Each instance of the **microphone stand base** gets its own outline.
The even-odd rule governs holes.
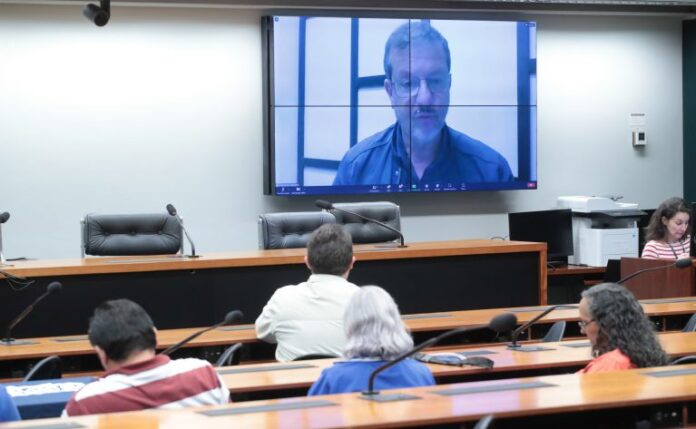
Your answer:
[[[385,243],[377,244],[374,245],[374,248],[381,249],[386,249],[403,248],[407,248],[408,246],[404,244],[404,245],[399,244],[390,242],[389,243]]]
[[[186,259],[187,258],[195,259],[200,257],[202,255],[185,255]]]
[[[555,350],[554,348],[546,347],[540,346],[542,345],[533,345],[527,346],[513,345],[512,344],[507,346],[507,349],[515,351],[524,352],[529,352],[548,351]]]
[[[380,394],[378,390],[373,392],[362,392],[359,398],[364,400],[376,402],[391,402],[409,400],[415,400],[422,399],[421,397],[413,395],[397,393],[393,394]]]

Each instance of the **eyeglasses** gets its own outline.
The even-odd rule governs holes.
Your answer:
[[[584,330],[590,323],[595,322],[595,319],[592,319],[588,321],[584,321],[582,320],[578,321],[578,324],[580,328]]]
[[[427,84],[428,88],[431,93],[438,94],[444,93],[448,91],[450,87],[451,75],[447,74],[448,75],[437,76],[425,79],[403,79],[391,80],[392,84],[397,96],[402,97],[412,97],[417,95],[421,87],[421,84],[424,80]]]

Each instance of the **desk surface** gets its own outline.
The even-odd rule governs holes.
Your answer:
[[[493,317],[505,312],[512,312],[517,316],[519,324],[527,322],[547,307],[519,307],[511,308],[443,312],[424,314],[404,315],[405,323],[412,332],[434,332],[463,327],[486,325]],[[0,360],[12,360],[38,358],[54,354],[64,356],[85,355],[94,353],[85,336],[63,336],[61,337],[51,337],[29,338],[35,344],[8,346],[0,343]],[[258,342],[253,325],[225,327],[207,332],[191,342],[185,347],[225,346],[239,342],[248,343]],[[669,302],[641,302],[647,315],[654,317],[680,315],[696,313],[696,296],[663,300]],[[171,329],[158,331],[158,348],[163,349],[174,344],[200,328],[188,328],[186,329]],[[574,321],[579,319],[577,307],[556,309],[537,323],[552,323],[559,320]]]
[[[35,277],[162,271],[204,269],[294,264],[304,264],[305,248],[210,253],[204,254],[196,259],[178,255],[166,255],[115,257],[94,257],[67,259],[16,261],[2,269],[17,276]],[[495,240],[458,240],[448,241],[408,243],[406,248],[388,247],[381,245],[354,245],[355,256],[358,261],[438,257],[464,255],[474,255],[531,252],[543,252],[545,257],[546,243],[541,243]]]
[[[535,343],[550,350],[525,352],[507,349],[506,345],[496,345],[472,348],[451,348],[447,352],[465,351],[472,356],[484,356],[494,361],[494,367],[490,369],[468,366],[461,367],[435,364],[427,364],[434,376],[446,383],[446,377],[526,371],[534,371],[553,368],[570,368],[586,365],[591,359],[589,342],[585,340],[552,343]],[[338,359],[322,359],[296,362],[246,365],[220,369],[222,378],[232,393],[241,393],[299,388],[308,388],[319,376],[322,370],[331,366]],[[680,333],[664,333],[659,335],[660,341],[668,355],[675,358],[696,353],[696,333]],[[225,373],[239,368],[251,372],[235,373]],[[251,373],[252,368],[259,370]]]
[[[417,396],[413,400],[380,403],[365,401],[358,393],[236,403],[221,407],[210,407],[205,409],[230,409],[239,413],[212,417],[199,413],[202,410],[150,411],[79,417],[66,420],[48,420],[8,424],[7,428],[31,427],[41,423],[75,423],[91,428],[199,428],[214,429],[235,427],[274,428],[379,428],[475,421],[488,414],[494,414],[499,418],[510,418],[628,407],[651,404],[676,403],[696,399],[696,376],[654,377],[645,373],[673,369],[696,369],[696,365],[668,368],[632,370],[617,372],[581,375],[573,374],[478,382],[388,391],[382,393],[403,393]],[[260,411],[251,407],[268,406],[294,406],[314,403],[314,407],[289,409],[277,411]],[[452,390],[452,389],[499,389],[495,391],[472,393]],[[518,388],[525,385],[529,388]]]
[[[585,365],[591,358],[588,340],[557,343],[544,343],[545,351],[524,352],[507,349],[504,345],[500,345],[471,349],[451,349],[450,352],[465,351],[471,355],[485,356],[494,361],[495,366],[490,369],[467,366],[462,367],[431,364],[427,365],[435,377],[442,383],[454,376],[497,374],[530,371],[554,368],[574,368]],[[279,392],[287,389],[308,388],[319,376],[322,370],[332,365],[337,359],[322,359],[297,362],[248,365],[220,368],[221,378],[233,394],[269,391]],[[76,378],[24,383],[19,382],[7,383],[8,391],[14,398],[24,418],[34,418],[59,416],[65,404],[75,390],[94,378]],[[696,353],[696,333],[667,333],[660,335],[660,341],[669,355],[675,357]]]
[[[569,265],[566,265],[558,267],[549,267],[546,273],[550,276],[575,275],[602,274],[606,272],[606,267],[579,266]]]

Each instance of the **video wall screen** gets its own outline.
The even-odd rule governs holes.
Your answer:
[[[532,22],[289,16],[264,17],[265,132],[265,193],[279,195],[340,194],[537,189],[536,141],[536,24]]]

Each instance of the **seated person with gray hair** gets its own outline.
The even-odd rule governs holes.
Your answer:
[[[314,354],[333,356],[339,356],[344,348],[345,340],[342,323],[342,316],[351,297],[360,288],[347,280],[355,260],[353,256],[351,236],[341,224],[325,224],[313,232],[308,241],[305,262],[312,274],[305,283],[278,288],[263,309],[255,324],[257,337],[266,342],[277,343],[276,356],[277,361],[289,361],[305,355]]]
[[[367,388],[370,374],[378,367],[413,348],[413,341],[402,320],[396,304],[390,295],[382,288],[375,286],[364,286],[354,294],[344,314],[344,326],[347,342],[343,355],[346,360],[336,362],[333,366],[323,370],[319,379],[311,387],[308,396],[362,391]],[[434,385],[435,381],[430,371],[424,364],[408,358],[378,374],[374,386],[377,390]]]
[[[144,410],[152,408],[173,409],[196,406],[226,404],[229,400],[229,391],[208,361],[192,358],[171,360],[167,355],[156,355],[156,330],[151,319],[144,309],[134,302],[126,299],[119,299],[104,302],[96,308],[89,324],[88,338],[106,372],[103,377],[83,387],[67,403],[63,416],[70,416]]]

